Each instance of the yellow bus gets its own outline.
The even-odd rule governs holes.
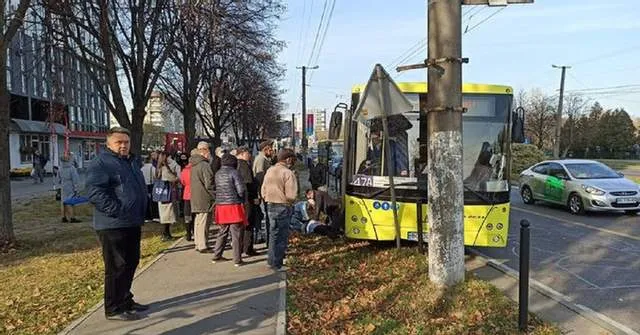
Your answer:
[[[422,221],[423,240],[427,241],[428,228],[427,201],[427,154],[428,142],[426,110],[427,84],[423,82],[396,83],[413,106],[412,111],[388,117],[391,160],[386,160],[381,119],[364,121],[356,115],[352,115],[364,90],[364,85],[355,85],[352,90],[352,110],[346,112],[344,126],[343,189],[345,235],[349,238],[371,240],[392,240],[396,237],[386,161],[394,165],[394,179],[397,201],[396,205],[402,239],[418,241],[418,220]],[[512,126],[519,122],[519,132],[525,119],[511,112],[512,98],[512,88],[507,86],[482,84],[463,84],[463,106],[468,110],[463,114],[464,214],[464,241],[467,246],[506,247],[509,228],[510,194],[509,174],[510,166],[510,147],[512,140]]]

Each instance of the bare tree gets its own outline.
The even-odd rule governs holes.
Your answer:
[[[191,139],[195,136],[196,118],[207,136],[214,138],[214,142],[219,143],[221,135],[237,117],[236,113],[246,105],[246,94],[242,91],[245,87],[249,67],[256,65],[263,73],[281,73],[281,70],[274,61],[274,55],[281,49],[282,43],[274,38],[274,23],[278,20],[283,8],[279,1],[267,0],[249,0],[241,2],[233,0],[205,0],[195,4],[191,3],[179,6],[181,19],[174,47],[169,57],[168,65],[163,74],[160,84],[162,90],[167,96],[168,101],[183,113],[186,138]]]
[[[573,148],[575,137],[575,133],[578,121],[584,113],[589,102],[581,94],[571,93],[564,98],[564,110],[567,117],[562,128],[561,146],[563,149],[562,157],[567,157],[568,152]]]
[[[9,131],[10,121],[10,111],[9,100],[10,94],[7,88],[7,73],[6,69],[7,61],[7,50],[18,30],[22,25],[27,11],[31,4],[31,0],[20,0],[16,8],[11,8],[12,12],[7,12],[7,5],[6,0],[0,0],[0,27],[2,30],[2,35],[0,41],[0,151],[3,156],[0,160],[0,251],[12,245],[15,239],[13,228],[11,202],[10,167]]]
[[[55,23],[50,29],[55,32],[54,37],[65,46],[66,50],[82,62],[108,108],[120,125],[131,130],[132,151],[139,152],[141,148],[145,107],[157,81],[173,43],[171,39],[174,35],[168,32],[177,20],[171,0],[98,0],[94,1],[78,0],[41,0],[46,11],[50,11]],[[126,87],[132,101],[132,109],[129,114],[124,97]],[[121,84],[121,79],[126,82],[124,89]]]
[[[552,98],[537,90],[535,90],[529,93],[524,106],[527,114],[526,116],[525,129],[526,133],[531,137],[534,143],[539,149],[543,149],[551,144],[552,135],[555,125],[555,111],[554,102]]]

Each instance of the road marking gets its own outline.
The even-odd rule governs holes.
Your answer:
[[[635,240],[640,242],[640,237],[635,236],[624,233],[614,231],[598,227],[593,226],[575,221],[568,220],[554,216],[546,214],[536,212],[531,210],[520,208],[521,207],[511,206],[512,209],[530,214],[539,216],[558,221],[570,224],[587,228],[627,238]]]
[[[581,304],[573,302],[573,299],[530,277],[530,286],[541,294],[548,297],[589,320],[617,334],[620,333],[628,335],[640,335],[640,334],[627,326],[619,322],[612,319],[607,316]],[[506,265],[501,263],[487,255],[475,249],[470,249],[475,255],[485,259],[487,264],[493,267],[509,276],[513,277],[514,279],[519,280],[519,272]]]

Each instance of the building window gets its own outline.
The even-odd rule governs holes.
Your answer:
[[[22,92],[26,93],[27,91],[27,76],[24,72],[21,76],[22,82]]]
[[[7,90],[10,91],[12,90],[12,84],[11,71],[8,67],[6,71],[7,85]]]
[[[33,154],[37,149],[42,155],[49,156],[50,152],[50,139],[48,135],[36,135],[20,134],[20,159],[22,164],[32,163]]]

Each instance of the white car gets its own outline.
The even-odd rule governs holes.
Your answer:
[[[539,163],[523,171],[520,175],[520,191],[522,199],[525,204],[532,204],[536,201],[542,201],[565,205],[572,214],[582,214],[586,211],[624,211],[628,214],[634,215],[640,212],[640,186],[602,163],[590,160],[564,159],[566,160],[550,160]]]

